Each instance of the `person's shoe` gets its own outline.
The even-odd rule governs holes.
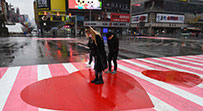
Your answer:
[[[93,83],[97,84],[96,85],[100,84],[104,84],[104,81],[101,79]]]
[[[114,70],[112,73],[112,74],[116,74],[118,72]]]
[[[91,66],[91,64],[87,64],[87,66],[85,67],[90,68]]]
[[[109,71],[104,72],[107,73],[112,73],[112,72],[108,70]]]
[[[99,80],[96,78],[95,79],[90,82],[92,83],[94,83]]]

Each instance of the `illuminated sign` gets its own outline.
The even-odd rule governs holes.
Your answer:
[[[103,4],[103,9],[107,12],[119,12],[124,13],[122,12],[126,13],[129,13],[130,9],[130,1],[132,0],[102,0]]]
[[[130,15],[128,14],[112,13],[111,14],[111,21],[116,22],[130,22]]]
[[[102,8],[102,2],[99,0],[69,0],[68,5],[69,3],[69,9],[96,9],[101,10]]]
[[[60,12],[66,12],[66,9],[65,0],[51,0],[51,11]]]
[[[90,26],[103,27],[129,27],[130,24],[125,22],[108,22],[94,21],[85,21],[84,24],[84,26]]]
[[[39,9],[43,9],[41,8],[46,9],[50,9],[50,0],[37,0],[37,8]]]
[[[184,23],[185,17],[184,15],[169,14],[160,14],[158,13],[156,17],[156,22],[161,22],[165,23],[163,22],[168,23]]]
[[[132,16],[132,23],[137,23],[144,22],[148,22],[148,14],[142,14],[140,15]]]

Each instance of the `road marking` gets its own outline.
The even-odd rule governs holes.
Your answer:
[[[49,69],[48,65],[38,65],[37,69],[38,71],[38,81],[46,79],[53,77],[52,76]],[[51,110],[40,108],[38,108],[39,111],[53,111],[55,110]]]
[[[201,68],[199,68],[191,66],[185,65],[180,63],[174,62],[167,60],[166,60],[163,58],[154,58],[152,59],[158,60],[169,63],[175,64],[180,66],[184,66],[185,67],[194,69],[199,70],[201,70],[199,72],[203,71],[203,69]]]
[[[21,95],[21,91],[29,85],[37,81],[37,66],[25,66],[21,67],[19,71],[13,86],[10,92],[5,105],[4,106],[3,111],[38,111],[38,108],[31,105],[29,105],[23,101],[23,100],[20,95]]]
[[[200,97],[193,94],[187,92],[183,90],[169,84],[155,80],[147,77],[141,74],[141,73],[129,68],[122,65],[118,64],[118,67],[123,70],[136,76],[149,82],[166,90],[173,93],[178,95],[186,99],[190,100],[190,101],[195,103],[201,106],[203,106],[203,98]]]
[[[166,103],[154,96],[148,93],[149,96],[151,100],[155,107],[153,108],[157,111],[179,111],[170,105]]]
[[[8,68],[8,70],[7,70],[2,78],[1,80],[0,78],[0,111],[3,111],[3,108],[6,102],[12,88],[17,76],[20,69],[20,67],[10,67],[12,68]]]
[[[78,70],[73,64],[69,63],[64,63],[66,64],[63,64],[66,69],[69,73],[72,73],[78,71]]]
[[[167,70],[168,72],[167,68],[162,67],[164,68],[159,67],[161,68],[155,66],[154,64],[154,66],[150,66],[150,68],[146,67],[148,66],[142,65],[144,63],[140,63],[140,65],[138,60],[120,60],[126,62],[127,63],[131,63],[129,65],[131,64],[136,66],[134,67],[132,66],[134,70],[139,71],[137,72],[141,72],[147,70],[158,70],[163,71]],[[203,91],[202,90],[200,86],[199,88],[198,85],[195,87],[189,89],[187,88],[176,85],[173,85],[176,87],[191,93],[200,97],[203,97],[203,94],[199,92]],[[132,68],[131,67],[131,66],[128,67]],[[122,64],[121,61],[120,63]]]
[[[52,76],[49,69],[48,65],[38,65],[37,69],[38,71],[38,81],[46,79],[53,77]]]
[[[196,65],[203,66],[203,62],[202,64],[189,61],[190,60],[182,60],[181,58],[173,57],[163,57],[169,59],[183,62],[192,64]]]
[[[139,60],[153,64],[161,66],[163,66],[170,69],[179,71],[186,72],[198,75],[199,76],[202,78],[203,78],[203,75],[198,73],[193,72],[186,70],[178,68],[173,67],[165,64],[160,64],[160,63],[149,60],[143,59],[136,59]]]

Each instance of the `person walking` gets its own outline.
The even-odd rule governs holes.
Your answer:
[[[107,36],[107,42],[109,50],[108,59],[108,71],[104,72],[106,73],[110,73],[115,74],[117,73],[117,59],[119,51],[119,39],[115,36],[117,35],[111,32],[108,32],[106,36]],[[111,72],[112,70],[112,65],[111,63],[112,59],[114,64],[114,68],[113,72]]]
[[[89,48],[89,52],[90,50],[89,55],[89,61],[87,65],[87,67],[91,67],[91,64],[93,60],[93,56],[95,55],[95,52],[93,48],[95,48],[93,46],[93,42],[92,37],[89,31],[88,30],[87,28],[85,31],[85,34],[88,39],[88,44],[87,44]]]
[[[104,41],[100,33],[96,31],[91,27],[90,26],[89,31],[92,37],[93,43],[93,49],[95,53],[94,55],[95,61],[94,69],[95,71],[95,79],[90,82],[93,83],[98,84],[102,84],[104,83],[102,75],[103,75],[102,73],[106,68],[107,70],[107,61],[105,49]]]

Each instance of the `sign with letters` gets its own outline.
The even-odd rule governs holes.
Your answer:
[[[50,11],[50,0],[37,0],[37,8],[40,9],[49,9]]]
[[[84,26],[90,26],[103,27],[129,27],[129,23],[123,22],[108,22],[94,21],[85,21],[84,24]]]
[[[184,23],[185,17],[184,15],[170,14],[163,14],[157,13],[156,20],[156,22],[167,23]]]
[[[142,14],[140,15],[132,16],[132,23],[137,23],[144,22],[148,22],[148,14]]]

